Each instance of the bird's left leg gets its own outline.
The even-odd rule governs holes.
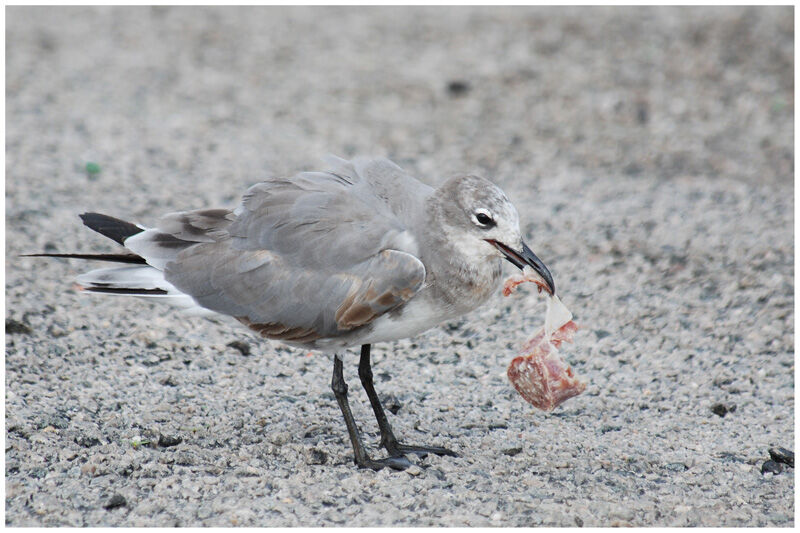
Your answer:
[[[429,453],[440,455],[459,456],[454,452],[444,447],[406,445],[398,442],[374,388],[370,357],[371,344],[364,344],[361,348],[361,354],[358,371],[359,377],[369,399],[380,429],[381,437],[381,445],[386,448],[390,455],[395,457],[408,453],[413,453],[424,457]]]
[[[343,414],[353,449],[355,461],[359,467],[378,470],[386,466],[399,470],[404,470],[413,464],[408,459],[402,456],[393,456],[378,460],[371,459],[364,448],[355,420],[350,409],[347,397],[348,388],[343,377],[343,367],[342,360],[338,355],[334,355],[334,367],[331,386],[335,397]]]

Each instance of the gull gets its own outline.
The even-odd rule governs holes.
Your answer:
[[[102,254],[33,254],[41,256],[104,260],[128,264],[95,270],[78,276],[77,284],[87,292],[147,297],[173,304],[190,313],[229,315],[262,336],[308,350],[318,350],[334,355],[331,387],[343,415],[358,467],[377,469],[388,467],[401,470],[411,465],[406,454],[458,455],[444,447],[401,444],[395,435],[374,388],[370,354],[371,344],[410,337],[467,313],[488,300],[498,287],[503,258],[522,270],[527,264],[540,276],[546,291],[555,295],[554,281],[548,269],[521,238],[518,212],[501,189],[486,179],[472,175],[458,175],[434,190],[387,159],[357,158],[350,161],[329,155],[327,172],[301,172],[291,177],[274,177],[249,187],[237,209],[204,209],[166,214],[151,229],[95,212],[80,215],[85,225],[124,246],[126,253]],[[360,345],[359,375],[380,429],[380,445],[389,453],[385,459],[372,459],[366,450],[348,402],[348,387],[344,380],[342,353]]]

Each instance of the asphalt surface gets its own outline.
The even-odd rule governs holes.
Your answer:
[[[487,526],[794,526],[794,470],[783,463],[768,464],[770,447],[794,448],[794,159],[793,8],[501,8],[8,8],[6,12],[6,202],[5,517],[7,525]],[[373,347],[377,385],[397,432],[410,442],[447,445],[462,457],[427,457],[405,472],[358,470],[340,416],[330,388],[331,359],[258,339],[242,327],[186,316],[143,300],[79,295],[71,285],[75,275],[94,265],[18,257],[36,251],[105,252],[116,245],[80,225],[79,213],[96,210],[147,225],[174,210],[235,206],[246,187],[268,176],[318,168],[325,154],[387,156],[434,186],[458,171],[482,174],[501,185],[520,211],[526,240],[552,270],[562,298],[582,328],[564,355],[590,386],[550,414],[534,410],[513,390],[504,373],[520,346],[543,322],[545,303],[528,287],[418,337]],[[345,366],[354,412],[376,457],[377,430],[350,354]]]

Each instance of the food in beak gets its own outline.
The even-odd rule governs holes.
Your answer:
[[[487,241],[498,249],[508,261],[524,272],[524,276],[517,284],[527,281],[535,281],[539,287],[539,291],[544,290],[550,294],[555,294],[555,284],[551,274],[544,264],[525,243],[522,243],[522,251],[518,252],[498,241],[489,239]],[[537,279],[532,278],[535,275]]]
[[[557,296],[548,294],[547,311],[544,327],[525,344],[521,355],[512,360],[507,370],[507,374],[512,384],[524,399],[539,409],[550,411],[568,399],[585,392],[586,384],[575,377],[571,369],[558,354],[558,350],[563,342],[572,342],[572,338],[578,327],[572,320],[572,315]],[[520,277],[512,277],[504,283],[503,294],[509,296],[520,283],[528,281],[536,283],[541,293],[543,283],[540,275],[527,266]]]

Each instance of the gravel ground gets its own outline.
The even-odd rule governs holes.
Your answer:
[[[794,526],[794,470],[761,474],[770,447],[794,449],[793,106],[793,8],[339,9],[9,8],[6,12],[6,525],[231,525],[600,526],[617,525]],[[340,413],[329,390],[331,360],[258,339],[241,327],[185,316],[141,300],[79,296],[70,284],[88,266],[77,261],[21,258],[17,254],[41,251],[112,251],[115,244],[81,226],[76,214],[92,209],[147,224],[170,210],[235,205],[245,188],[266,176],[316,168],[325,154],[388,156],[434,186],[458,171],[488,175],[505,189],[520,211],[527,239],[554,274],[560,291],[582,328],[566,355],[589,389],[548,415],[532,408],[510,387],[504,371],[523,341],[543,323],[544,301],[526,288],[419,337],[374,347],[375,373],[396,430],[410,441],[452,446],[462,458],[428,457],[404,473],[355,469]],[[374,448],[377,431],[350,356],[345,369],[356,416]]]

